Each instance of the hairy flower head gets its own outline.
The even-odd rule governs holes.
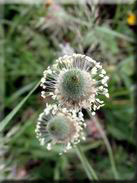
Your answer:
[[[63,152],[65,152],[70,149],[76,144],[80,142],[81,139],[85,139],[83,128],[85,127],[85,123],[82,121],[84,121],[83,116],[81,112],[78,113],[74,110],[67,110],[66,108],[58,109],[56,104],[50,105],[46,104],[46,108],[43,113],[40,114],[38,120],[35,132],[36,130],[37,137],[42,145],[46,145],[48,150],[52,149],[52,146],[55,144],[59,144],[63,145]]]
[[[41,85],[43,89],[42,93],[41,94],[44,99],[46,96],[50,96],[55,100],[57,100],[60,105],[67,108],[72,108],[77,110],[77,111],[82,108],[87,108],[91,110],[93,115],[95,110],[99,109],[100,107],[104,105],[103,101],[102,101],[97,97],[100,95],[104,95],[107,97],[109,97],[108,91],[107,86],[108,88],[107,82],[109,78],[110,77],[106,76],[106,72],[102,67],[100,63],[87,56],[79,54],[74,54],[70,56],[66,55],[56,60],[55,64],[52,64],[54,65],[48,67],[44,72],[43,77],[41,80]]]

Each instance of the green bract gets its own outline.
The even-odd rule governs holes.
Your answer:
[[[57,116],[53,118],[49,121],[47,128],[48,131],[53,137],[54,138],[58,140],[64,140],[69,134],[69,130],[70,132],[69,127],[69,121],[66,117],[62,116]]]
[[[80,98],[83,94],[85,84],[84,77],[82,75],[81,71],[78,69],[72,69],[70,70],[65,73],[64,74],[62,78],[62,81],[60,85],[61,89],[60,87],[61,90],[60,90],[63,94],[64,95],[68,98],[70,98],[74,100],[76,100]]]

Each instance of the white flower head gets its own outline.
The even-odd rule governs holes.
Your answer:
[[[46,145],[48,150],[51,150],[55,144],[59,144],[63,145],[63,152],[66,152],[71,149],[74,145],[78,143],[82,140],[85,139],[84,130],[85,126],[83,120],[84,122],[83,116],[80,112],[78,113],[73,109],[74,110],[69,110],[65,108],[58,108],[57,110],[57,106],[56,104],[50,105],[46,104],[46,107],[43,113],[40,114],[38,120],[36,127],[36,130],[35,130],[37,138],[39,139],[41,145]]]
[[[41,92],[43,99],[47,96],[51,96],[52,98],[53,99],[58,101],[59,105],[60,105],[66,108],[72,108],[77,110],[78,111],[82,108],[86,108],[92,111],[94,111],[98,109],[103,105],[102,101],[98,100],[99,95],[103,95],[107,97],[109,97],[108,91],[107,87],[108,87],[107,83],[109,78],[110,77],[106,76],[106,72],[102,67],[100,63],[85,55],[78,54],[74,54],[72,55],[66,55],[57,59],[55,63],[51,66],[48,67],[44,72],[43,77],[41,80],[41,85],[43,89],[42,94]]]

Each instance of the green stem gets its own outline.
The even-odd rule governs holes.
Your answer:
[[[113,155],[112,149],[110,144],[104,132],[104,131],[98,121],[96,123],[97,128],[98,128],[103,139],[107,149],[108,153],[112,168],[113,174],[114,172],[114,176],[117,180],[119,178],[116,168],[116,167]]]
[[[76,151],[76,152],[79,158],[80,159],[84,169],[85,169],[85,171],[90,181],[91,180],[98,180],[98,178],[94,170],[91,165],[90,163],[89,165],[89,163],[83,152],[79,146],[78,145],[75,147]]]
[[[117,180],[119,178],[115,163],[113,154],[111,146],[104,131],[101,126],[100,123],[99,124],[97,117],[96,119],[96,126],[98,129],[102,137],[102,139],[103,139],[107,149],[108,153],[112,168],[113,174],[114,172],[114,176]],[[92,118],[92,116],[90,112],[88,111],[87,111],[91,118]]]

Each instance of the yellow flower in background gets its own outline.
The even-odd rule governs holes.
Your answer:
[[[54,3],[54,1],[52,0],[46,0],[45,3],[45,7],[47,8],[53,5]]]
[[[130,12],[128,15],[127,21],[129,25],[134,26],[132,25],[136,25],[137,21],[137,17],[135,13]]]

